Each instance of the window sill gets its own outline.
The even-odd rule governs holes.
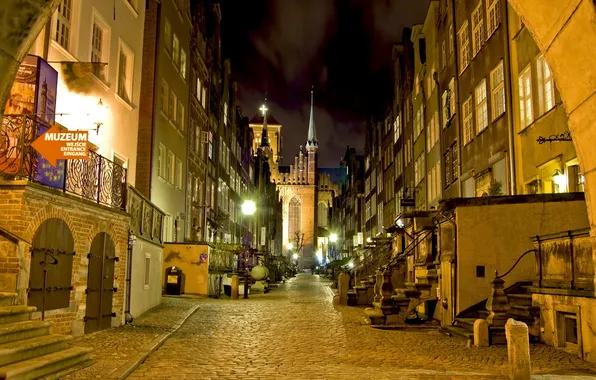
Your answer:
[[[476,133],[476,137],[480,136],[482,134],[487,130],[488,130],[488,126],[485,127],[481,130]]]
[[[492,120],[491,123],[492,124],[494,124],[495,123],[506,115],[506,111],[505,111],[499,115]]]
[[[111,85],[105,81],[95,75],[96,74],[91,73],[91,77],[103,88],[107,91],[110,89]]]
[[[50,42],[52,47],[59,51],[62,54],[68,59],[69,59],[74,62],[79,62],[79,60],[71,53],[66,48],[59,44],[56,40],[52,38]]]
[[[116,92],[115,97],[120,103],[121,103],[130,111],[132,111],[134,108],[134,106],[125,100],[119,95]]]
[[[136,19],[139,15],[135,8],[127,0],[123,0],[123,1],[132,13]]]

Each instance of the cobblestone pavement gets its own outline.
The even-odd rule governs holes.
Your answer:
[[[300,275],[269,294],[252,296],[249,300],[203,300],[200,309],[128,378],[137,379],[365,379],[505,379],[507,372],[507,353],[505,347],[467,348],[465,341],[440,334],[433,330],[414,331],[408,330],[396,331],[378,330],[365,325],[363,309],[335,305],[328,283],[316,276]],[[536,375],[535,379],[581,379],[594,378],[596,372],[589,374],[584,371],[596,369],[576,357],[543,345],[534,345],[531,349],[533,372],[537,374],[559,371],[559,375]]]
[[[174,324],[195,305],[203,300],[188,298],[177,298],[163,297],[161,304],[153,308],[134,320],[132,324],[82,336],[70,342],[70,346],[90,347],[95,350],[88,356],[95,361],[92,365],[81,370],[62,377],[62,379],[105,379],[132,359],[145,353],[151,342],[162,334],[169,331]]]

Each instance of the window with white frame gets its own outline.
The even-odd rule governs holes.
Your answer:
[[[167,176],[166,180],[172,184],[176,183],[175,182],[174,180],[175,172],[175,157],[174,153],[168,150],[167,155],[167,162],[166,167],[167,171],[166,176]]]
[[[398,143],[397,142],[401,134],[401,115],[399,112],[394,122],[394,143]]]
[[[200,152],[201,140],[201,130],[198,124],[195,124],[194,130],[195,134],[194,139],[194,149],[195,153],[199,153]]]
[[[414,141],[418,138],[421,133],[423,129],[423,110],[421,105],[416,112],[414,123]]]
[[[182,162],[180,159],[176,159],[176,168],[175,173],[174,184],[178,189],[182,189],[183,179],[183,169]]]
[[[70,41],[72,25],[72,0],[62,0],[58,5],[56,16],[56,21],[54,38],[57,43],[67,50],[71,49],[70,48]]]
[[[169,99],[170,101],[169,108],[169,112],[168,114],[172,122],[176,125],[177,121],[178,114],[177,111],[178,103],[178,99],[176,95],[173,90],[170,90],[170,95]]]
[[[178,101],[177,112],[177,125],[179,129],[183,132],[185,129],[185,109],[181,101]]]
[[[228,106],[227,102],[224,102],[223,113],[224,113],[223,118],[224,116],[224,125],[228,125]]]
[[[91,55],[91,62],[94,62],[92,69],[94,75],[99,79],[104,82],[107,80],[106,75],[107,67],[109,56],[109,43],[110,39],[109,28],[105,22],[101,19],[99,15],[94,12],[92,26]]]
[[[449,101],[450,117],[452,117],[457,113],[456,102],[456,92],[455,79],[456,78],[452,77],[449,83],[449,88],[448,86],[449,92]]]
[[[470,61],[470,44],[468,28],[468,22],[466,21],[460,29],[458,33],[459,49],[460,73],[463,73],[468,66]]]
[[[185,50],[183,49],[181,49],[180,54],[180,73],[183,78],[186,79],[187,73],[187,55]]]
[[[485,41],[484,36],[484,24],[482,0],[480,0],[479,4],[472,14],[472,32],[473,52],[472,56],[475,57],[478,53],[482,47]]]
[[[543,55],[537,59],[537,66],[539,82],[540,98],[541,113],[545,113],[555,106],[555,88],[554,79],[551,71]]]
[[[172,30],[170,22],[166,17],[164,29],[164,45],[167,52],[171,54],[172,50]]]
[[[167,179],[167,151],[166,146],[161,143],[159,143],[158,165],[158,176],[162,178]]]
[[[476,121],[477,133],[479,133],[488,127],[488,113],[487,98],[486,79],[483,79],[480,84],[475,90]]]
[[[500,15],[499,0],[487,0],[487,19],[488,23],[487,34],[487,39],[495,32],[498,27],[500,23]]]
[[[491,73],[491,87],[492,109],[492,118],[493,120],[505,113],[506,109],[505,96],[504,75],[503,60],[497,66]]]
[[[533,122],[532,90],[531,65],[520,74],[518,81],[519,87],[520,117],[521,128],[525,128]]]
[[[430,118],[427,125],[426,131],[426,147],[428,153],[432,148],[432,147],[434,140],[434,113]]]
[[[443,124],[443,128],[446,128],[448,124],[450,118],[449,105],[448,106],[449,98],[449,91],[445,90],[442,95],[441,100],[441,107],[443,115],[443,120],[442,118]]]
[[[132,95],[133,74],[134,60],[134,56],[132,50],[125,45],[121,40],[120,42],[118,69],[118,80],[117,93],[119,97],[127,103],[131,103]]]
[[[473,118],[472,105],[472,98],[471,96],[462,104],[463,124],[463,133],[464,145],[468,144],[473,138],[474,134]]]
[[[207,91],[206,87],[203,87],[202,90],[201,100],[201,104],[203,108],[206,108],[206,95]]]
[[[175,34],[173,35],[172,50],[172,58],[173,62],[176,67],[180,67],[180,44],[178,36]]]
[[[208,145],[208,157],[211,159],[213,159],[213,136],[212,132],[209,132]]]
[[[424,178],[425,174],[425,153],[423,152],[416,158],[414,166],[414,175],[415,183],[416,187]]]

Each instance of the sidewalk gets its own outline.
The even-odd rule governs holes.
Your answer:
[[[92,365],[61,378],[73,380],[84,379],[118,379],[123,378],[161,344],[169,335],[180,327],[184,320],[197,310],[203,299],[184,297],[163,297],[161,304],[153,308],[134,320],[132,324],[110,329],[79,337],[70,342],[71,347],[77,346],[93,348],[93,352],[88,355],[94,361]]]

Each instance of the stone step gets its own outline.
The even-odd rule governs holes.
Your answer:
[[[442,327],[442,332],[449,334],[453,336],[459,337],[467,339],[472,339],[473,341],[473,331],[471,331],[462,327],[454,326],[446,326]]]
[[[4,292],[0,292],[0,306],[11,306],[15,303],[17,295],[16,293]]]
[[[2,344],[32,338],[49,334],[52,323],[45,321],[25,321],[23,322],[18,322],[0,325],[0,344]]]
[[[509,294],[507,295],[510,305],[532,306],[532,294],[528,293],[523,293],[525,294]]]
[[[68,348],[67,342],[72,339],[72,336],[60,335],[46,335],[18,341],[7,343],[0,345],[0,366],[25,360],[39,356],[66,349]]]
[[[23,380],[35,379],[53,374],[59,372],[64,375],[65,369],[76,366],[83,362],[88,361],[88,354],[93,349],[80,347],[75,347],[56,352],[0,367],[0,379]]]
[[[524,317],[538,317],[540,314],[540,307],[530,306],[512,305],[510,309],[508,314],[515,318],[519,316]]]
[[[36,307],[23,305],[15,305],[13,306],[0,306],[0,324],[5,324],[24,321],[30,320],[30,314],[36,311]]]
[[[487,310],[478,310],[478,312],[479,318],[486,319],[490,314],[491,313]]]
[[[456,317],[455,319],[457,323],[457,326],[473,331],[473,328],[475,321],[480,318],[464,318]]]

